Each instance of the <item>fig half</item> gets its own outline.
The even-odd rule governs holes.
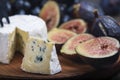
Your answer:
[[[86,21],[84,21],[81,19],[73,19],[75,20],[71,20],[62,24],[59,28],[66,29],[74,32],[78,34],[83,33],[87,31],[87,26],[85,22]]]
[[[99,38],[95,38],[82,43],[77,46],[76,49],[77,53],[80,55],[81,59],[87,63],[88,63],[94,67],[99,69],[102,68],[107,68],[111,67],[115,64],[118,59],[119,55],[119,51],[120,45],[118,40],[114,38],[110,37],[97,37]]]
[[[47,1],[47,4],[46,2],[42,9],[39,15],[42,19],[46,22],[48,31],[49,31],[53,28],[58,26],[60,18],[59,6],[58,5],[55,1]]]
[[[76,35],[77,34],[73,32],[68,30],[55,28],[51,30],[48,34],[48,40],[56,44],[64,44],[67,40],[71,38],[71,37]]]
[[[67,41],[62,47],[61,52],[62,53],[69,55],[73,55],[76,54],[75,48],[77,48],[75,47],[81,43],[94,38],[95,37],[90,34],[84,33],[82,34],[81,34],[74,36]]]
[[[93,25],[91,30],[91,34],[93,34],[93,35],[98,37],[99,36],[108,36],[113,37],[119,40],[120,42],[120,26],[117,21],[113,18],[109,16],[99,16],[96,10],[94,13],[96,17],[96,19]]]

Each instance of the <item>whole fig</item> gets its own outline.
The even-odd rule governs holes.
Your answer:
[[[81,1],[81,2],[74,5],[73,6],[73,13],[74,17],[78,18],[82,18],[83,19],[89,23],[92,23],[93,22],[95,17],[93,13],[93,12],[96,8],[98,10],[98,14],[101,15],[103,15],[104,14],[102,10],[99,5],[92,2],[86,1]]]
[[[109,16],[99,16],[98,17],[97,12],[93,13],[96,15],[96,18],[91,30],[91,32],[93,35],[98,37],[99,36],[110,36],[115,38],[119,40],[120,42],[120,26],[117,21],[113,18]]]

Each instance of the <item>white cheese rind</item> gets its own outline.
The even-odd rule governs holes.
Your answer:
[[[0,30],[0,62],[3,63],[8,64],[10,61],[12,56],[13,56],[14,52],[8,50],[12,49],[11,48],[12,43],[13,44],[14,39],[14,35],[11,34],[15,31],[13,30],[15,29],[5,28],[4,29],[3,28],[1,32]],[[10,39],[11,37],[11,41]],[[9,56],[10,54],[11,56]]]
[[[3,63],[8,64],[12,58],[12,57],[14,53],[14,51],[12,55],[12,51],[8,51],[10,50],[12,46],[9,47],[10,44],[8,43],[10,43],[12,38],[9,37],[11,33],[15,31],[17,26],[18,29],[24,30],[22,31],[29,32],[27,33],[31,36],[41,37],[40,38],[47,41],[47,30],[45,22],[43,20],[36,16],[28,15],[16,15],[14,16],[9,17],[10,21],[10,24],[7,24],[5,19],[3,17],[4,27],[1,27],[0,30],[0,49],[3,49],[1,50],[0,51],[0,62]]]
[[[40,37],[41,38],[45,40],[47,40],[47,30],[45,22],[40,18],[36,16],[28,15],[29,16],[23,15],[19,16],[21,15],[17,15],[15,16],[11,16],[10,19],[12,24],[16,26],[22,30],[29,32],[30,36]],[[22,23],[16,23],[16,20],[14,19],[18,18],[17,21],[20,22]]]
[[[9,40],[9,35],[8,34],[4,34],[0,33],[0,62],[5,63],[9,63],[9,60],[7,58],[8,52],[9,42],[8,38]]]
[[[10,24],[6,24],[5,18],[4,20],[3,18],[4,23],[4,27],[8,27],[15,28],[17,27],[24,31],[29,32],[30,36],[33,36],[42,38],[43,40],[47,40],[47,30],[45,22],[40,18],[36,16],[30,15],[17,15],[9,17],[10,21]]]
[[[50,74],[55,74],[61,71],[62,70],[61,67],[58,57],[56,51],[55,45],[54,44],[53,49],[51,55],[50,68],[51,71]]]

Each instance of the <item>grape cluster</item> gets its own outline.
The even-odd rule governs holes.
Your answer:
[[[45,0],[10,0],[8,4],[9,8],[8,6],[9,10],[9,15],[22,14],[27,14],[38,15],[38,13],[39,13],[42,6],[42,2]]]
[[[30,14],[38,16],[38,14],[39,14],[41,9],[43,6],[48,0],[8,0],[9,2],[7,4],[9,15],[9,16],[17,14],[21,14],[19,15],[24,14]],[[80,0],[68,0],[70,1],[64,0],[53,0],[56,1],[58,3],[60,10],[61,14],[61,18],[60,23],[66,22],[67,21],[71,19],[72,19],[71,13],[72,5],[76,3],[80,2]]]
[[[37,15],[39,14],[41,9],[43,6],[48,0],[9,0],[9,2],[7,3],[9,14],[9,16],[17,14],[30,14],[39,16]],[[66,0],[53,0],[56,1],[58,3],[60,10],[61,18],[60,23],[61,23],[65,22],[74,18],[74,16],[72,14],[73,5],[77,3],[80,3],[81,0],[68,0],[70,1]],[[100,4],[105,13],[105,14],[109,15],[118,14],[116,13],[120,12],[120,8],[118,7],[120,3],[120,0],[100,0]]]

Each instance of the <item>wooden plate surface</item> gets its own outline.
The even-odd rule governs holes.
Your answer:
[[[88,65],[84,63],[80,60],[78,61],[74,61],[70,59],[64,57],[60,55],[58,55],[59,57],[60,63],[62,67],[62,72],[59,73],[54,75],[48,75],[34,74],[25,72],[20,69],[20,68],[22,61],[23,56],[19,54],[16,54],[14,57],[14,58],[11,63],[7,65],[3,64],[0,64],[0,76],[1,78],[5,78],[20,79],[18,78],[23,79],[57,79],[70,78],[74,77],[85,78],[100,78],[98,79],[102,78],[101,79],[112,76],[116,73],[120,71],[120,61],[117,66],[116,66],[111,69],[99,70],[99,71],[95,69],[89,65]]]

